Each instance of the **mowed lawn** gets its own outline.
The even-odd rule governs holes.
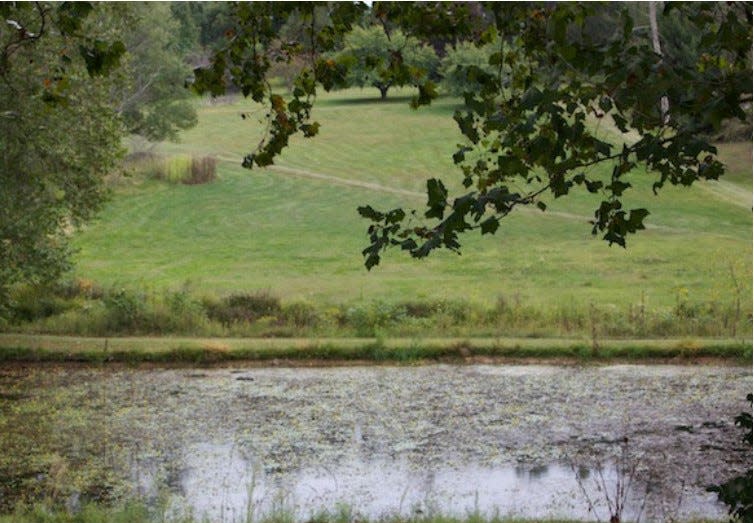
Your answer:
[[[119,185],[99,219],[75,235],[77,276],[104,284],[158,290],[188,286],[199,294],[222,295],[241,291],[268,290],[286,300],[305,300],[321,304],[377,299],[389,301],[444,298],[491,303],[501,297],[527,304],[566,307],[590,304],[624,306],[642,301],[649,307],[670,307],[680,299],[731,302],[737,291],[746,307],[751,303],[752,218],[751,144],[730,144],[720,150],[732,169],[724,181],[703,183],[691,188],[666,188],[656,197],[651,192],[651,176],[637,175],[628,205],[649,208],[648,229],[629,239],[628,249],[612,246],[592,235],[588,220],[600,200],[581,191],[553,203],[547,213],[525,209],[505,219],[496,236],[481,238],[476,232],[463,238],[463,255],[442,251],[418,262],[397,251],[387,255],[380,266],[367,273],[360,252],[367,245],[366,221],[358,216],[355,208],[366,203],[384,209],[401,206],[421,208],[427,198],[422,195],[427,177],[440,177],[458,189],[461,176],[450,158],[461,138],[451,117],[459,102],[442,98],[428,108],[410,111],[406,91],[391,92],[390,101],[381,103],[370,89],[323,94],[316,104],[315,117],[322,125],[319,137],[294,140],[272,169],[241,169],[241,158],[258,143],[260,109],[245,101],[228,104],[201,103],[199,126],[183,134],[181,143],[160,144],[156,150],[166,154],[210,154],[219,158],[218,180],[208,185],[190,186],[135,180]],[[251,118],[241,119],[240,112],[248,112]]]

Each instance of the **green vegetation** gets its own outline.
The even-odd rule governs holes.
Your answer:
[[[538,339],[528,338],[377,338],[372,340],[359,338],[334,338],[313,340],[309,338],[279,339],[218,338],[174,337],[83,338],[79,337],[12,335],[0,335],[0,361],[10,362],[147,363],[177,363],[206,364],[228,362],[264,362],[281,361],[324,364],[357,361],[405,363],[428,361],[474,361],[480,358],[519,359],[544,359],[579,362],[604,362],[624,360],[691,362],[706,358],[724,359],[734,363],[745,363],[752,358],[752,343],[731,340],[687,339],[653,340],[599,340],[551,338]]]
[[[114,197],[97,221],[75,236],[77,277],[56,286],[15,286],[10,329],[30,332],[106,336],[132,334],[172,334],[206,336],[388,336],[461,336],[615,337],[746,336],[750,329],[751,300],[750,259],[751,144],[729,144],[720,149],[731,170],[727,179],[652,196],[649,180],[635,188],[639,205],[661,203],[647,220],[650,228],[627,250],[607,248],[582,230],[593,201],[585,196],[553,201],[547,214],[518,213],[509,217],[506,232],[496,241],[470,240],[467,254],[441,253],[419,264],[395,255],[382,269],[367,274],[359,264],[360,232],[354,209],[368,197],[401,204],[421,202],[420,188],[425,171],[444,176],[450,186],[455,175],[446,147],[454,131],[445,117],[458,101],[446,98],[419,112],[406,112],[403,101],[383,103],[357,90],[324,96],[316,109],[324,131],[315,141],[303,141],[284,153],[278,167],[250,174],[237,166],[245,143],[256,124],[237,115],[258,110],[248,103],[202,105],[199,126],[183,134],[181,143],[162,143],[154,154],[133,158],[128,177],[113,178]],[[189,157],[219,157],[214,183],[194,186],[165,184],[172,171],[186,173]],[[271,311],[229,312],[226,301],[238,295],[268,296],[278,302]],[[364,131],[358,132],[352,111],[362,114]],[[410,154],[414,161],[408,166],[401,159]],[[606,138],[613,130],[602,125]]]
[[[216,178],[216,159],[212,157],[197,157],[190,155],[179,155],[164,157],[151,153],[134,153],[127,158],[124,167],[124,173],[128,176],[139,176],[176,183],[182,183],[188,185],[193,185],[211,182]]]
[[[420,188],[426,171],[441,175],[450,183],[455,174],[446,148],[454,130],[445,117],[458,102],[447,98],[420,112],[406,112],[403,101],[383,103],[358,90],[324,96],[316,109],[324,131],[315,141],[302,141],[285,152],[277,168],[250,173],[238,167],[244,146],[256,123],[238,117],[239,112],[258,110],[246,102],[201,106],[199,126],[183,134],[182,143],[161,145],[159,151],[166,156],[209,155],[219,158],[215,183],[195,186],[167,185],[138,174],[123,179],[115,186],[115,197],[96,222],[76,236],[78,279],[71,282],[74,303],[87,304],[89,288],[100,289],[92,298],[120,288],[141,297],[145,309],[166,307],[175,293],[203,306],[236,294],[267,293],[280,299],[281,312],[293,307],[313,319],[288,322],[276,312],[271,325],[252,327],[243,322],[232,328],[136,328],[135,332],[167,332],[206,335],[272,335],[288,328],[288,335],[426,335],[441,329],[449,335],[556,336],[580,335],[589,337],[598,316],[598,336],[737,336],[748,332],[751,297],[749,269],[752,254],[750,238],[751,144],[731,144],[720,149],[731,170],[729,178],[652,196],[650,180],[636,186],[637,204],[655,205],[646,230],[628,250],[607,248],[583,229],[593,202],[586,195],[551,202],[550,212],[542,214],[520,212],[509,217],[505,233],[496,242],[470,238],[468,252],[462,256],[441,252],[420,264],[395,256],[379,271],[367,273],[359,266],[360,226],[354,218],[357,205],[370,197],[401,204],[421,202]],[[67,316],[53,315],[42,324],[26,328],[40,332],[108,334],[93,320],[86,329],[75,325],[73,306]],[[96,320],[101,307],[92,301],[87,316]],[[363,123],[354,123],[353,110],[360,113]],[[411,165],[401,160],[411,154]],[[602,124],[605,137],[612,132]]]
[[[196,125],[196,113],[189,93],[181,85],[188,71],[172,34],[177,28],[167,4],[151,6],[129,3],[93,5],[87,2],[51,4],[40,2],[23,4],[4,3],[0,7],[0,14],[6,22],[0,29],[0,265],[0,322],[4,318],[11,284],[51,282],[70,267],[69,237],[72,231],[92,218],[106,200],[107,190],[102,178],[116,169],[123,149],[120,143],[127,132],[149,139],[175,138],[177,131]],[[159,17],[161,24],[154,24],[152,17]]]
[[[423,84],[437,65],[437,57],[433,49],[413,37],[408,37],[398,30],[388,34],[377,25],[367,28],[355,27],[345,36],[343,48],[330,58],[338,67],[347,72],[342,80],[338,79],[334,85],[348,87],[373,87],[379,90],[381,99],[386,100],[389,88]]]
[[[14,515],[0,517],[0,523],[198,523],[206,520],[185,516],[172,516],[165,510],[151,510],[138,503],[130,503],[121,508],[105,508],[94,504],[85,506],[81,511],[73,514],[67,512],[50,510],[41,505],[30,508],[19,508]],[[458,518],[436,515],[431,516],[391,517],[379,520],[380,523],[525,523],[532,520],[504,517],[487,517],[477,514],[471,514],[465,517]],[[355,520],[351,509],[342,508],[334,512],[316,514],[307,521],[311,523],[349,523]],[[254,523],[295,523],[296,519],[292,513],[284,510],[277,510],[270,514],[254,519]],[[536,520],[542,523],[569,523],[570,520],[548,519],[546,520]],[[357,519],[366,523],[369,520]]]
[[[62,5],[45,10],[38,4],[1,4],[0,15],[5,22],[0,33],[0,199],[0,322],[7,302],[10,283],[52,281],[70,267],[67,235],[71,228],[90,218],[101,206],[106,196],[102,175],[115,168],[120,150],[121,128],[109,98],[109,86],[103,79],[90,77],[112,65],[123,52],[122,46],[113,49],[100,42],[91,51],[88,46],[102,33],[101,28],[88,27],[87,10],[80,5]],[[90,41],[75,40],[71,35],[90,28]],[[55,18],[56,31],[50,31],[50,18]],[[40,39],[46,28],[52,34]]]
[[[117,36],[124,44],[126,49],[119,68],[109,76],[113,86],[110,93],[111,101],[127,133],[152,141],[177,139],[179,131],[191,128],[197,123],[197,115],[191,100],[192,96],[183,84],[191,69],[186,62],[186,50],[181,48],[180,22],[173,16],[170,4],[164,3],[152,5],[129,3],[123,4],[102,5],[97,8],[111,18],[102,24],[109,27],[118,27]],[[155,25],[154,20],[161,20]]]

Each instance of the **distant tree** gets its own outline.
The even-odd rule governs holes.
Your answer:
[[[187,36],[188,29],[181,31],[182,25],[173,17],[171,6],[165,2],[142,3],[104,4],[100,7],[103,17],[106,12],[114,18],[111,23],[111,27],[120,28],[116,35],[125,44],[126,52],[122,58],[120,68],[112,77],[112,95],[116,111],[121,117],[127,132],[141,136],[150,141],[176,140],[179,132],[195,126],[198,121],[195,109],[191,102],[192,94],[184,86],[191,73],[191,67],[183,60],[191,39]]]
[[[445,56],[440,60],[439,74],[442,78],[441,84],[444,93],[462,97],[465,92],[477,92],[483,85],[477,80],[481,72],[485,77],[494,73],[494,68],[490,64],[490,58],[497,49],[494,43],[478,46],[474,42],[464,41],[453,46],[447,45],[445,51]]]
[[[0,7],[3,23],[0,27],[0,204],[0,318],[11,285],[21,282],[40,282],[53,279],[69,267],[69,247],[67,238],[71,230],[92,216],[105,200],[106,192],[101,176],[111,170],[119,158],[122,126],[110,100],[110,80],[101,75],[116,65],[124,50],[121,42],[109,40],[101,33],[91,4],[3,3]]]
[[[716,179],[724,172],[713,145],[703,138],[718,129],[726,118],[746,119],[743,107],[752,102],[752,7],[750,3],[666,3],[662,14],[686,19],[700,37],[699,46],[688,61],[675,63],[656,53],[651,40],[637,31],[630,5],[565,2],[540,4],[494,2],[485,4],[486,14],[502,37],[489,62],[495,72],[478,71],[479,90],[464,97],[465,108],[453,115],[464,140],[452,157],[462,175],[465,192],[453,198],[440,179],[427,181],[427,205],[422,214],[398,209],[379,211],[367,205],[358,208],[361,215],[372,222],[368,229],[369,244],[363,251],[368,269],[379,263],[384,248],[397,247],[420,259],[438,248],[460,250],[459,234],[474,230],[493,235],[502,219],[519,206],[535,205],[545,211],[542,195],[549,192],[556,199],[581,188],[600,197],[592,222],[592,234],[599,234],[609,243],[625,246],[627,236],[642,229],[649,211],[643,208],[625,209],[623,203],[635,177],[649,173],[655,192],[667,184],[688,186],[699,180]],[[395,53],[387,60],[341,60],[313,60],[299,75],[289,101],[272,91],[266,79],[270,61],[265,51],[275,35],[275,20],[286,16],[286,6],[237,4],[235,30],[240,36],[214,56],[212,66],[195,71],[197,90],[218,94],[224,92],[226,71],[232,72],[231,80],[256,101],[269,103],[269,126],[259,146],[243,160],[246,167],[270,165],[295,133],[316,136],[319,124],[310,119],[317,83],[330,90],[362,64],[366,71],[388,63],[384,79],[407,60]],[[488,30],[478,36],[442,2],[373,3],[370,10],[377,17],[387,16],[382,32],[395,35],[389,24],[413,36],[439,30],[455,40],[488,39]],[[589,115],[598,118],[610,117],[619,131],[639,138],[616,144],[600,139],[586,122]],[[432,102],[435,92],[429,78],[416,77],[418,94],[411,103],[415,107]],[[352,4],[331,27],[333,33],[343,34],[362,5]],[[595,177],[590,168],[603,163],[613,168],[607,180]]]
[[[434,51],[430,46],[420,43],[418,39],[405,35],[400,29],[388,34],[379,26],[371,26],[367,28],[356,27],[345,36],[344,48],[332,57],[335,62],[348,71],[341,85],[345,86],[374,87],[380,91],[381,99],[386,99],[390,88],[411,85],[419,85],[427,81],[437,66],[438,60]]]

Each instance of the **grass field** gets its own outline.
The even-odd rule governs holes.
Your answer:
[[[158,144],[154,150],[161,154],[213,155],[218,158],[218,180],[204,185],[180,185],[136,176],[116,182],[113,197],[98,219],[72,238],[77,250],[75,276],[108,287],[136,288],[153,293],[184,288],[198,296],[223,296],[238,292],[268,291],[286,302],[301,301],[323,307],[350,304],[420,300],[456,300],[487,305],[502,302],[550,310],[585,310],[593,306],[622,312],[629,307],[656,310],[717,306],[738,309],[739,320],[751,314],[752,213],[751,144],[727,144],[720,153],[732,170],[723,181],[700,183],[691,188],[668,187],[654,197],[649,176],[638,174],[628,205],[649,207],[648,229],[629,239],[628,250],[613,246],[592,235],[588,221],[599,201],[584,191],[551,203],[547,213],[524,209],[505,219],[496,237],[466,236],[462,256],[442,250],[419,262],[397,252],[389,253],[380,266],[367,273],[360,252],[366,245],[366,221],[358,217],[355,207],[365,204],[384,209],[399,205],[420,208],[426,200],[423,189],[427,177],[440,177],[456,188],[461,178],[450,158],[460,137],[451,118],[458,101],[442,98],[428,108],[413,112],[407,107],[408,91],[396,91],[387,102],[380,102],[371,91],[352,90],[323,95],[315,106],[315,118],[322,123],[321,134],[313,139],[295,139],[274,167],[249,171],[240,167],[241,158],[259,140],[258,108],[246,101],[218,104],[199,101],[200,124],[181,136],[181,142]],[[601,131],[614,140],[615,132],[606,126]],[[248,112],[253,118],[240,119],[240,112]]]
[[[580,193],[551,207],[555,213],[521,212],[507,219],[496,237],[481,239],[476,234],[465,239],[463,256],[441,251],[426,261],[412,261],[398,253],[387,256],[383,265],[367,274],[359,251],[366,245],[366,221],[357,217],[356,206],[367,203],[384,208],[396,205],[421,206],[426,198],[421,193],[426,177],[440,176],[448,180],[460,180],[450,158],[459,136],[450,117],[455,106],[454,100],[441,100],[429,109],[410,111],[402,97],[380,104],[368,90],[329,94],[318,103],[315,116],[322,124],[321,135],[311,140],[295,140],[273,169],[248,171],[239,167],[241,158],[257,140],[256,128],[238,115],[251,107],[246,103],[202,107],[199,126],[183,135],[180,144],[160,144],[159,151],[215,155],[221,160],[218,182],[200,186],[181,186],[149,181],[121,187],[98,221],[76,236],[78,275],[106,284],[177,288],[186,282],[201,292],[224,293],[241,289],[268,289],[285,299],[300,298],[329,302],[377,298],[387,299],[460,297],[491,302],[499,295],[516,296],[536,304],[573,301],[623,304],[639,301],[643,292],[650,305],[673,305],[681,292],[699,300],[722,298],[734,291],[731,270],[744,288],[744,302],[750,302],[751,222],[751,146],[723,148],[735,169],[727,180],[690,188],[669,188],[654,198],[646,180],[638,180],[633,203],[650,207],[649,230],[630,238],[629,249],[611,248],[590,233],[589,218],[596,200]]]

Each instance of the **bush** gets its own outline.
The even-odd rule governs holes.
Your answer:
[[[280,299],[266,291],[261,292],[234,294],[224,298],[218,302],[210,300],[205,300],[204,307],[208,317],[227,326],[236,323],[251,323],[264,316],[278,316],[281,311]]]
[[[213,181],[216,177],[216,169],[217,161],[214,157],[204,157],[198,158],[192,157],[189,176],[182,178],[182,183],[189,185],[203,184]]]
[[[30,322],[50,317],[74,308],[76,304],[71,300],[57,294],[55,285],[22,285],[12,291],[10,296],[9,317],[10,321],[14,323]]]
[[[146,297],[142,294],[126,290],[121,288],[121,289],[110,290],[105,296],[103,300],[106,309],[107,319],[107,326],[109,330],[117,332],[133,332],[143,330],[147,330],[147,310]]]
[[[319,313],[313,305],[301,302],[296,302],[283,306],[282,311],[282,318],[286,323],[294,326],[303,328],[308,327],[316,327],[321,321]]]

